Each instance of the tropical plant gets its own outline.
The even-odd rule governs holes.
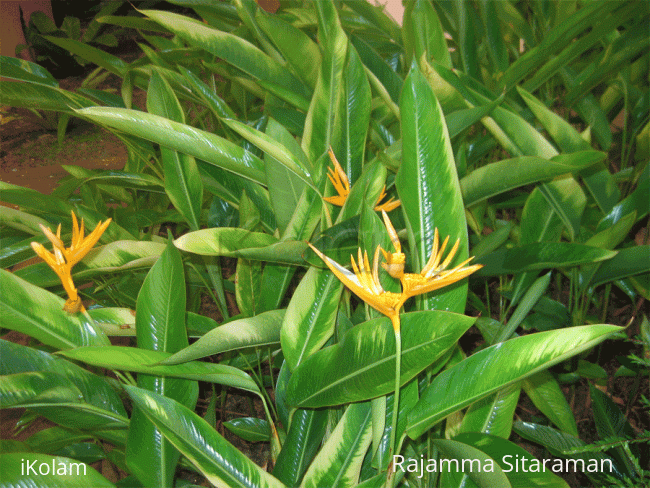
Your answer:
[[[49,72],[34,64],[1,57],[2,75],[22,82],[2,84],[2,104],[61,112],[108,128],[125,142],[129,156],[123,171],[101,172],[67,165],[70,174],[50,196],[1,182],[2,200],[19,208],[2,207],[1,265],[7,269],[33,256],[32,246],[47,261],[0,273],[1,327],[24,333],[36,341],[29,347],[1,340],[2,408],[27,408],[21,426],[42,415],[58,425],[23,441],[3,443],[3,482],[23,483],[21,458],[61,464],[107,458],[130,475],[119,486],[185,486],[176,466],[199,473],[215,486],[569,486],[553,471],[510,470],[508,460],[530,455],[510,439],[512,430],[549,448],[554,455],[612,467],[583,473],[592,483],[642,481],[644,456],[628,446],[636,432],[621,426],[623,415],[605,415],[609,401],[594,389],[605,448],[569,452],[559,439],[579,439],[575,418],[561,388],[562,374],[570,374],[601,342],[625,337],[624,328],[605,324],[610,293],[618,289],[632,300],[649,297],[650,245],[635,243],[632,235],[648,214],[648,14],[643,2],[408,2],[401,29],[378,7],[360,1],[320,2],[283,1],[277,14],[267,14],[251,0],[222,3],[172,0],[195,11],[195,16],[145,9],[139,17],[98,19],[141,32],[143,57],[130,64],[82,42],[66,41],[65,48],[121,79],[121,97],[87,87],[75,94],[60,88]],[[208,389],[209,408],[201,418],[199,380],[255,396],[264,418],[237,418],[223,423],[238,437],[270,443],[269,470],[256,465],[215,429],[215,386]],[[522,388],[544,417],[536,425],[513,422]],[[133,90],[147,90],[146,112],[132,109]],[[624,130],[613,136],[609,124],[624,109]],[[473,326],[482,339],[461,347],[459,341]],[[201,297],[209,297],[219,309],[213,318],[206,316]],[[68,255],[80,246],[88,251],[73,270]],[[103,229],[84,242],[77,216],[90,228]],[[110,345],[112,336],[130,336],[129,346]],[[456,245],[446,253],[438,238],[447,236]],[[445,469],[468,461],[479,470]],[[72,290],[88,303],[77,309]],[[111,483],[90,473],[94,485]],[[639,367],[631,375],[648,383]],[[56,477],[38,477],[44,487]],[[353,273],[342,266],[352,257]]]

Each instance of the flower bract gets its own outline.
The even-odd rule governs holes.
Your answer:
[[[442,260],[449,237],[439,246],[438,229],[435,229],[432,253],[427,263],[420,273],[404,273],[405,256],[401,251],[401,244],[397,234],[386,213],[382,212],[385,224],[396,252],[390,253],[378,246],[375,250],[372,269],[370,265],[367,253],[358,249],[357,263],[351,255],[352,272],[326,256],[309,243],[310,248],[321,258],[332,272],[353,292],[369,305],[391,319],[395,332],[400,329],[399,311],[408,298],[442,288],[468,276],[482,267],[482,265],[465,266],[474,258],[468,259],[451,269],[447,269],[458,249],[460,242],[459,238],[446,258]],[[402,293],[387,292],[383,289],[378,275],[380,251],[386,260],[381,264],[391,277],[401,280]]]
[[[68,296],[64,309],[70,313],[74,313],[85,310],[73,281],[71,274],[72,267],[80,261],[96,243],[111,222],[110,218],[104,222],[100,222],[88,236],[84,237],[84,225],[83,218],[79,226],[76,215],[72,211],[72,241],[70,247],[66,248],[60,236],[61,230],[61,225],[57,226],[56,235],[48,228],[42,225],[41,229],[53,246],[53,252],[49,252],[42,244],[35,242],[30,244],[38,256],[42,258],[58,276]]]

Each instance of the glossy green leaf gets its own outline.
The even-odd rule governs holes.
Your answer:
[[[55,423],[68,428],[78,428],[92,431],[97,437],[105,438],[103,431],[110,430],[125,429],[129,424],[129,419],[122,414],[85,402],[83,393],[67,378],[59,374],[47,371],[41,372],[33,371],[6,375],[0,383],[0,403],[3,408],[19,407],[32,409],[37,415],[41,415]]]
[[[514,418],[515,411],[520,395],[521,386],[518,384],[514,384],[500,390],[493,395],[488,396],[472,404],[464,416],[460,428],[460,433],[479,432],[508,439],[510,435]]]
[[[95,327],[85,314],[70,314],[62,310],[65,300],[25,281],[4,270],[0,270],[0,304],[2,304],[2,314],[0,314],[0,325],[4,328],[21,332],[34,338],[47,345],[60,349],[70,349],[78,346],[95,345],[109,345],[108,339],[100,329]]]
[[[318,69],[321,63],[321,54],[318,46],[306,33],[275,15],[266,15],[260,8],[255,17],[259,26],[282,54],[298,77],[309,87],[314,88],[316,84],[318,73]]]
[[[193,157],[162,147],[161,154],[165,176],[165,190],[175,208],[182,214],[192,230],[198,230],[200,226],[200,218],[203,196],[203,187],[196,163]],[[157,70],[153,70],[147,93],[147,110],[151,113],[181,123],[185,123],[184,112],[169,83],[161,76]]]
[[[578,235],[583,213],[586,205],[587,199],[581,187],[573,177],[567,176],[539,186],[540,191],[554,210],[564,223],[572,240]]]
[[[249,347],[260,347],[279,343],[282,321],[285,314],[285,310],[272,310],[256,316],[232,321],[214,328],[189,346],[162,361],[160,365],[171,365],[184,363],[192,360],[214,355],[233,350]]]
[[[241,438],[249,442],[269,442],[271,439],[271,430],[268,421],[253,417],[245,417],[241,418],[237,418],[224,422],[223,425],[231,432]]]
[[[311,267],[307,272],[296,289],[288,306],[283,321],[281,332],[281,338],[282,350],[289,367],[293,370],[315,352],[319,350],[331,336],[334,330],[337,309],[340,295],[343,289],[342,283],[328,270]]]
[[[46,69],[35,63],[15,57],[4,56],[0,56],[0,71],[4,78],[33,83],[42,84],[54,87],[58,87],[58,82]]]
[[[491,457],[507,476],[510,484],[513,488],[569,488],[568,483],[552,472],[551,465],[545,463],[552,460],[546,458],[539,460],[535,459],[528,451],[511,441],[490,435],[475,433],[466,433],[455,437],[454,440],[477,449]],[[522,461],[524,457],[527,461]]]
[[[32,83],[4,82],[2,85],[2,92],[0,95],[0,102],[5,105],[38,110],[48,110],[71,113],[73,110],[96,105],[93,101],[78,94],[49,85]]]
[[[237,120],[229,119],[223,119],[223,122],[234,131],[275,159],[294,175],[317,191],[317,190],[308,171],[308,163],[300,158],[301,154],[295,155],[276,140],[270,136],[251,127]]]
[[[297,486],[321,446],[326,431],[328,416],[328,410],[298,409],[293,413],[289,429],[273,471],[273,475],[289,486]]]
[[[314,162],[330,148],[335,128],[335,121],[339,107],[342,88],[343,71],[345,63],[348,40],[342,29],[334,5],[328,2],[316,2],[315,5],[319,21],[319,33],[324,49],[316,85],[307,114],[303,135],[302,146],[310,161]]]
[[[118,395],[105,379],[87,371],[76,365],[59,357],[53,356],[45,352],[0,339],[0,374],[5,375],[29,372],[47,371],[49,373],[55,373],[64,378],[81,393],[83,399],[88,403],[126,417],[126,412]]]
[[[540,243],[532,243],[508,249],[499,249],[487,255],[476,259],[477,264],[481,264],[485,266],[476,272],[476,276],[494,276],[504,274],[517,274],[523,271],[539,270],[547,268],[555,268],[571,266],[587,263],[609,260],[616,256],[616,252],[579,244],[560,242],[542,242]]]
[[[106,479],[93,468],[78,460],[60,456],[52,456],[47,454],[18,452],[14,453],[0,453],[0,461],[3,467],[2,483],[9,487],[28,486],[32,488],[86,488],[90,486],[98,488],[104,488],[115,487],[115,485]]]
[[[591,285],[595,286],[637,274],[646,273],[650,270],[650,245],[641,245],[619,250],[617,254],[610,260],[602,264],[591,280]]]
[[[543,371],[525,379],[522,384],[523,389],[538,409],[562,431],[577,437],[578,433],[574,415],[558,383],[552,375],[547,371]]]
[[[143,10],[144,14],[169,30],[191,45],[205,50],[229,63],[267,85],[286,89],[290,93],[304,100],[308,99],[310,95],[309,89],[279,63],[245,40],[233,34],[217,30],[188,17],[174,13],[154,10]],[[282,95],[276,91],[277,96]]]
[[[210,228],[188,233],[183,235],[174,241],[175,246],[184,251],[203,255],[236,257],[240,256],[239,251],[243,249],[247,249],[262,248],[278,242],[276,238],[271,235],[257,232],[253,232],[239,228],[227,228]]]
[[[41,403],[56,404],[83,403],[83,395],[68,379],[58,374],[46,371],[44,372],[26,372],[4,375],[2,384],[0,388],[0,405],[4,408],[8,408],[32,405]]]
[[[416,438],[448,415],[501,388],[520,380],[591,348],[622,329],[616,326],[599,324],[538,333],[512,339],[482,350],[449,369],[439,374],[425,390],[420,399],[409,415],[408,435],[412,438]],[[484,380],[479,382],[473,380],[479,376]]]
[[[482,488],[494,487],[511,488],[509,480],[501,466],[488,455],[476,448],[455,440],[445,439],[432,439],[433,445],[440,450],[444,457],[449,462],[447,470],[443,470],[442,466],[444,461],[440,460],[441,482],[449,486],[457,479],[461,479],[465,476],[469,477],[476,485]],[[469,460],[470,466],[464,466]]]
[[[551,427],[533,423],[517,421],[513,427],[515,432],[524,439],[543,445],[552,455],[566,459],[563,464],[576,471],[589,472],[591,477],[601,483],[605,483],[605,477],[610,475],[622,479],[622,475],[618,470],[612,459],[599,451],[579,451],[587,444],[577,437],[559,431]]]
[[[602,161],[606,158],[604,153],[595,151],[583,151],[577,153],[557,155],[548,160],[533,156],[524,156],[488,164],[475,170],[460,180],[464,204],[468,207],[485,199],[521,186],[553,178],[568,173],[573,173]],[[503,174],[508,174],[508,178],[502,178]]]
[[[353,486],[357,484],[362,463],[366,452],[371,442],[371,410],[369,402],[352,404],[347,408],[341,419],[306,472],[301,484],[302,488],[317,488],[325,486]]]
[[[116,129],[159,144],[163,146],[195,157],[263,185],[266,180],[263,170],[263,162],[247,151],[227,140],[208,132],[185,125],[156,115],[125,109],[101,107],[94,107],[75,112],[80,116],[87,118],[96,123]]]
[[[613,207],[607,215],[598,224],[597,230],[600,231],[614,224],[623,217],[636,210],[636,216],[637,220],[644,218],[648,213],[649,209],[647,196],[650,191],[650,165],[646,165],[641,175],[640,175],[636,189],[624,199]]]
[[[174,446],[215,486],[238,488],[284,488],[283,484],[254,463],[227,441],[203,419],[193,412],[172,399],[136,387],[126,386],[127,391],[134,402]]]
[[[183,266],[180,253],[169,240],[163,253],[147,275],[137,297],[136,314],[136,332],[138,351],[145,352],[173,353],[189,345],[184,323],[186,302],[185,284]],[[132,413],[126,451],[126,462],[132,472],[146,485],[156,485],[165,486],[171,484],[180,455],[162,436],[140,410],[136,408]],[[137,380],[137,385],[178,401],[190,408],[194,408],[198,397],[198,382],[175,378],[159,377],[147,374],[139,374]]]
[[[271,154],[267,153],[264,160],[267,178],[270,202],[275,212],[276,219],[281,233],[285,230],[298,205],[306,183]],[[299,151],[306,162],[306,157],[293,137],[285,128],[273,119],[269,119],[265,132],[274,140],[283,145],[293,146],[291,153]]]
[[[340,104],[338,111],[339,123],[336,127],[336,136],[331,144],[339,162],[352,185],[358,180],[365,158],[366,139],[371,111],[371,98],[370,85],[360,59],[354,47],[350,45],[348,40],[347,59],[343,71]]]
[[[237,262],[235,277],[235,292],[237,305],[242,315],[249,317],[256,315],[259,311],[259,300],[261,292],[262,280],[262,264],[258,261],[251,261],[240,258]]]
[[[536,118],[540,121],[562,152],[571,153],[578,151],[586,151],[590,149],[588,142],[583,139],[578,131],[570,124],[549,109],[539,100],[527,91],[520,87],[516,87],[517,91],[524,101],[532,111]]]
[[[388,319],[381,317],[356,326],[347,332],[338,344],[326,348],[314,354],[295,370],[289,382],[287,397],[290,404],[314,408],[370,399],[394,391],[395,351],[394,332]],[[401,384],[407,382],[444,355],[473,323],[475,318],[439,311],[425,311],[401,314],[403,354],[402,353]]]
[[[260,392],[257,385],[248,374],[234,367],[220,364],[201,362],[191,362],[175,365],[162,365],[163,361],[171,357],[171,353],[120,346],[107,346],[103,347],[87,347],[70,350],[60,353],[68,357],[95,366],[116,370],[130,371],[152,375],[204,381],[231,386],[255,393]]]
[[[463,202],[449,137],[440,105],[425,78],[414,63],[405,82],[400,105],[403,146],[401,165],[396,178],[396,185],[406,219],[410,247],[412,254],[411,270],[421,270],[429,258],[434,242],[434,227],[444,239],[448,234],[453,242],[460,238],[460,246],[455,259],[462,261],[468,257],[468,244]],[[459,284],[447,290],[424,296],[420,302],[422,308],[448,310],[458,312],[464,311],[467,292],[467,284]]]

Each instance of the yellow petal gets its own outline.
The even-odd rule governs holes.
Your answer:
[[[349,181],[346,174],[343,170],[335,156],[331,148],[327,151],[329,156],[334,165],[334,168],[328,167],[328,178],[332,183],[338,194],[334,196],[325,198],[324,200],[334,205],[342,206],[350,192]]]
[[[395,200],[392,196],[387,202],[381,203],[381,202],[386,196],[385,190],[385,186],[384,186],[376,203],[375,210],[376,211],[388,212],[393,210],[401,205],[400,200]]]
[[[392,243],[397,253],[401,253],[401,243],[399,240],[397,233],[390,220],[387,214],[387,212],[382,210],[382,216],[388,233]]]
[[[39,224],[42,231],[55,248],[65,249],[65,247],[62,241],[59,236],[55,235],[49,228]],[[58,232],[60,235],[60,226]]]
[[[43,259],[52,269],[57,268],[58,264],[54,255],[48,251],[42,244],[35,242],[31,242],[31,246],[37,255]]]
[[[85,238],[83,240],[77,248],[69,250],[67,257],[69,263],[72,267],[81,260],[96,243],[100,238],[112,220],[110,218],[105,221],[98,223],[95,229]],[[83,227],[83,220],[82,222],[82,229]]]

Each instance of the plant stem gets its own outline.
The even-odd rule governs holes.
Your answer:
[[[396,452],[396,438],[397,422],[399,410],[400,382],[401,376],[401,359],[402,349],[399,313],[395,317],[391,317],[393,324],[395,335],[396,354],[395,379],[395,387],[393,403],[393,408],[390,439],[389,470],[387,478],[386,485],[389,488],[394,486],[395,476],[394,466],[392,464],[392,459]]]

